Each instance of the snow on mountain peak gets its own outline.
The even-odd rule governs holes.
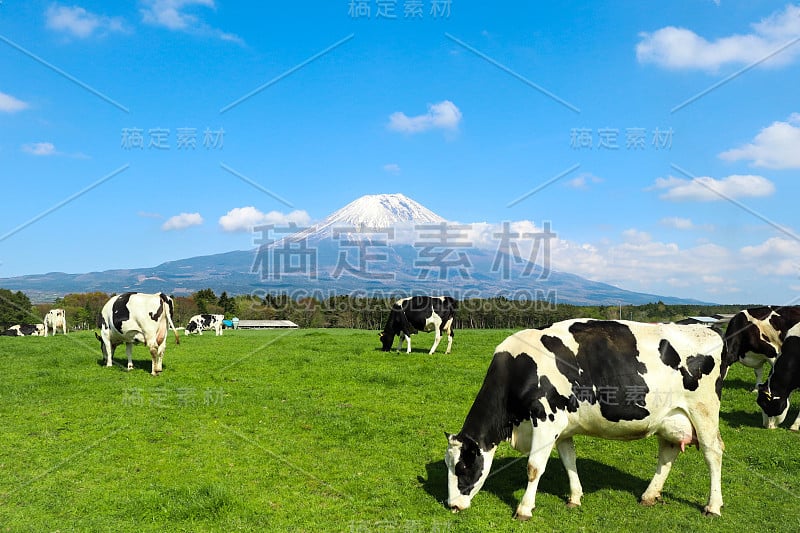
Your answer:
[[[327,217],[320,225],[327,226],[332,224],[374,228],[387,228],[399,223],[408,223],[425,224],[446,222],[446,220],[420,204],[400,193],[390,194],[365,195],[355,200]]]
[[[350,239],[369,239],[374,230],[385,230],[391,228],[391,238],[398,242],[412,239],[413,226],[420,224],[436,224],[447,223],[445,219],[415,201],[400,193],[388,194],[365,195],[355,200],[328,216],[324,220],[289,237],[289,241],[298,241],[306,239],[322,239],[331,237],[335,233]],[[346,231],[352,227],[355,231]]]

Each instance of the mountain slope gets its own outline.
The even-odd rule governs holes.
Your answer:
[[[0,279],[0,287],[24,291],[33,301],[48,301],[67,293],[97,291],[112,293],[127,291],[156,292],[185,295],[210,287],[216,292],[263,294],[281,292],[297,297],[312,296],[320,299],[342,294],[388,298],[416,293],[448,294],[460,299],[502,296],[511,299],[539,300],[551,305],[562,303],[585,305],[641,304],[660,300],[666,303],[703,303],[697,301],[628,291],[603,283],[588,280],[572,274],[555,271],[544,272],[541,267],[497,250],[467,246],[462,242],[421,242],[420,229],[445,229],[446,220],[402,194],[365,195],[333,213],[321,222],[287,238],[256,250],[231,252],[167,262],[155,267],[75,274],[55,273]]]

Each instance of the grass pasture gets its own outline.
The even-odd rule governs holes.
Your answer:
[[[798,435],[783,429],[769,431],[760,428],[761,415],[751,391],[753,372],[737,364],[730,372],[723,395],[721,430],[726,446],[723,468],[723,517],[704,518],[700,511],[708,496],[708,472],[700,453],[692,447],[678,457],[664,491],[665,503],[648,509],[636,503],[655,470],[657,446],[655,439],[621,442],[577,437],[578,466],[585,493],[580,509],[566,509],[567,478],[555,452],[540,484],[533,520],[518,524],[511,517],[527,482],[524,460],[506,444],[500,446],[490,478],[467,511],[453,515],[442,506],[446,496],[445,431],[457,432],[481,383],[494,347],[511,331],[457,330],[452,355],[427,355],[432,335],[416,335],[412,355],[380,352],[376,331],[314,330],[228,331],[222,336],[182,337],[179,347],[170,338],[162,376],[151,377],[149,352],[142,346],[134,347],[134,371],[125,372],[124,346],[119,348],[113,369],[100,366],[100,347],[91,331],[47,338],[0,338],[0,531],[621,531],[800,531],[800,459]]]

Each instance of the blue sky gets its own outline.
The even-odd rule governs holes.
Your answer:
[[[489,6],[484,2],[396,0],[254,3],[207,0],[173,0],[44,2],[4,0],[0,5],[0,175],[3,205],[0,215],[0,277],[56,271],[81,272],[156,265],[164,261],[252,247],[254,222],[310,224],[364,194],[402,192],[448,220],[465,224],[525,221],[538,228],[548,221],[559,239],[553,243],[551,267],[632,290],[727,303],[796,303],[800,295],[800,226],[796,208],[800,190],[800,4],[760,1],[613,2],[518,3]]]

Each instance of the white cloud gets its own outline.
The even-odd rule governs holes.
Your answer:
[[[86,38],[97,32],[104,33],[125,31],[122,19],[118,17],[110,17],[94,14],[79,6],[70,7],[53,4],[45,11],[46,26],[51,29],[68,33],[75,37]]]
[[[391,114],[389,118],[388,128],[392,130],[407,133],[418,133],[433,129],[457,130],[462,118],[462,113],[455,104],[448,100],[443,101],[435,104],[429,104],[427,113],[411,117],[402,112],[396,112]]]
[[[12,113],[20,111],[28,108],[30,106],[26,103],[12,96],[2,92],[0,92],[0,112]]]
[[[401,170],[399,165],[394,163],[390,163],[383,166],[383,170],[388,173],[396,175],[399,175]]]
[[[659,197],[666,200],[679,201],[717,201],[727,199],[733,199],[745,197],[759,197],[768,196],[774,193],[775,188],[772,182],[763,177],[754,175],[732,175],[722,179],[717,179],[709,177],[700,177],[690,180],[671,176],[667,178],[657,178],[651,189],[660,189],[667,190]]]
[[[757,272],[767,275],[788,276],[797,276],[800,272],[800,241],[793,239],[781,237],[773,237],[758,245],[744,247],[740,250],[743,257],[750,260],[754,263]]]
[[[573,188],[583,190],[588,190],[590,185],[602,183],[603,179],[593,175],[589,173],[584,173],[566,183],[567,185]]]
[[[652,63],[670,69],[696,69],[714,71],[723,65],[732,64],[744,65],[762,61],[762,65],[778,66],[790,63],[800,52],[797,46],[791,46],[776,54],[776,50],[800,34],[800,6],[788,5],[783,11],[777,11],[762,21],[751,25],[752,31],[745,34],[736,34],[709,41],[688,29],[668,26],[651,33],[645,32],[640,33],[641,40],[636,46],[637,59],[641,63]]]
[[[181,213],[181,214],[173,216],[166,220],[162,226],[162,230],[167,231],[184,229],[193,226],[203,224],[203,217],[198,213]]]
[[[674,229],[685,230],[690,230],[694,228],[694,225],[691,219],[678,217],[664,217],[659,222],[660,224]]]
[[[38,156],[49,156],[61,154],[55,149],[55,147],[53,144],[48,142],[39,142],[37,143],[29,143],[22,146],[22,150],[27,153],[31,155]]]
[[[724,160],[729,161],[750,160],[753,166],[775,169],[800,168],[800,113],[793,113],[786,122],[777,121],[760,131],[751,143],[722,153],[718,156]]]
[[[237,232],[252,231],[254,226],[267,225],[284,226],[293,223],[300,227],[309,225],[311,220],[307,212],[302,210],[295,210],[286,214],[276,211],[264,213],[252,206],[247,206],[233,209],[219,219],[219,223],[223,230],[229,232]]]
[[[222,40],[244,45],[244,41],[238,36],[212,27],[203,21],[196,15],[187,11],[197,6],[216,9],[215,0],[143,0],[140,11],[143,22],[155,26],[159,26],[176,31],[182,31],[204,35],[211,35]]]

